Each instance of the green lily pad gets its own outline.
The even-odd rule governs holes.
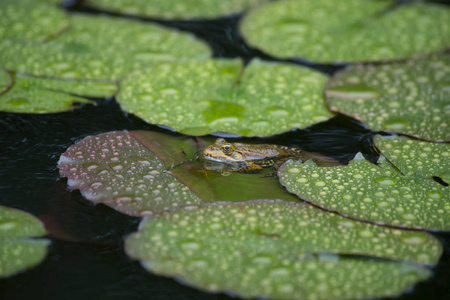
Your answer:
[[[446,182],[450,184],[450,144],[424,142],[404,137],[388,137],[376,136],[374,141],[376,145],[389,160],[392,163],[399,168],[402,173],[410,177],[418,178],[426,178],[439,177]]]
[[[37,237],[45,235],[46,231],[43,225],[38,219],[31,215],[22,211],[4,206],[0,206],[0,278],[8,277],[30,268],[34,267],[44,259],[47,253],[47,248],[51,241],[44,239],[30,239],[33,237]]]
[[[288,203],[283,201],[262,200],[258,201],[230,204],[218,203],[173,210],[158,216],[144,219],[137,233],[131,235],[126,239],[125,248],[129,256],[140,261],[145,268],[157,274],[174,277],[190,285],[212,292],[226,291],[247,298],[260,297],[282,299],[342,299],[367,298],[399,295],[417,282],[430,276],[430,271],[411,262],[436,264],[441,252],[441,246],[435,238],[427,233],[397,230],[354,221],[324,212],[308,205]],[[371,260],[371,256],[385,258],[380,260]],[[363,255],[363,257],[347,256],[349,254]],[[347,254],[342,257],[335,254]]]
[[[113,95],[117,87],[115,83],[86,81],[46,79],[19,75],[15,75],[13,87],[6,92],[0,95],[0,111],[19,113],[51,113],[64,111],[76,108],[76,103],[94,103],[91,101],[71,94],[80,94],[85,96],[98,97],[104,97]]]
[[[210,50],[204,43],[196,40],[190,35],[143,22],[131,21],[110,17],[97,17],[85,15],[72,15],[71,20],[71,28],[58,37],[47,42],[41,42],[21,40],[5,40],[0,43],[0,63],[7,69],[40,76],[49,76],[67,78],[75,78],[109,80],[115,80],[119,79],[128,72],[163,61],[177,61],[189,58],[203,58],[209,56]]]
[[[318,167],[311,161],[301,164],[291,161],[284,164],[278,171],[280,181],[289,191],[314,204],[327,210],[336,211],[343,215],[358,219],[400,227],[437,230],[450,230],[450,190],[431,179],[416,178],[403,175],[382,157],[379,162],[379,166],[370,163],[359,154],[348,166],[325,168]]]
[[[67,177],[69,187],[73,189],[79,189],[83,196],[94,203],[103,203],[119,211],[129,215],[140,216],[152,214],[176,206],[196,204],[203,202],[198,196],[171,175],[165,172],[166,165],[146,147],[140,143],[127,132],[110,132],[94,136],[90,136],[71,146],[66,152],[62,154],[58,163],[61,177]]]
[[[12,85],[12,78],[10,74],[7,71],[0,68],[0,95],[6,92]]]
[[[419,60],[411,60],[405,63],[378,65],[357,65],[336,74],[329,83],[326,92],[328,104],[331,110],[342,112],[360,119],[373,130],[387,130],[415,136],[428,140],[450,140],[449,122],[450,118],[450,55],[442,55]]]
[[[242,20],[241,29],[245,39],[252,45],[263,50],[267,53],[279,57],[300,57],[321,62],[385,60],[401,58],[443,49],[450,46],[450,9],[442,5],[416,2],[401,6],[394,9],[389,9],[396,1],[374,1],[342,0],[337,5],[335,1],[320,0],[305,0],[301,1],[276,1],[263,5],[252,11]]]
[[[325,120],[331,116],[323,103],[322,96],[326,76],[308,69],[287,64],[273,63],[254,60],[244,68],[240,60],[211,60],[201,61],[193,61],[178,63],[162,63],[152,68],[140,70],[126,77],[122,83],[117,99],[123,110],[135,114],[150,123],[169,126],[182,133],[193,135],[202,135],[217,131],[222,131],[247,136],[268,136],[295,128],[305,127],[313,123]]]
[[[179,18],[183,19],[196,18],[212,18],[241,12],[261,3],[267,2],[267,0],[223,0],[219,1],[201,0],[180,1],[174,0],[167,0],[163,1],[153,0],[137,0],[133,1],[121,0],[87,0],[88,6],[98,8],[103,10],[123,13],[132,15],[158,17],[172,19]]]
[[[0,3],[0,40],[5,39],[10,39],[21,38],[38,40],[48,39],[60,33],[69,26],[69,20],[64,11],[50,5],[33,0],[2,0]]]

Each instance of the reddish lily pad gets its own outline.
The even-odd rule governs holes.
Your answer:
[[[61,155],[58,165],[61,177],[67,177],[69,187],[80,190],[84,197],[95,203],[103,203],[126,214],[140,216],[151,214],[173,207],[200,203],[201,199],[189,189],[172,176],[165,172],[166,168],[162,160],[157,157],[147,148],[127,132],[110,132],[94,136],[90,136],[71,146],[66,152]]]

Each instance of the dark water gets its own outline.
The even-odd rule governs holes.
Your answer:
[[[235,299],[223,294],[213,295],[189,288],[170,279],[153,275],[143,270],[138,263],[127,258],[124,254],[122,244],[123,237],[137,229],[139,219],[125,216],[103,205],[94,206],[83,198],[78,191],[68,191],[65,179],[60,179],[56,165],[60,154],[77,141],[86,136],[114,130],[153,130],[168,132],[163,129],[147,124],[134,116],[123,113],[114,99],[96,99],[97,105],[93,106],[87,105],[78,110],[66,113],[37,115],[0,113],[0,204],[21,209],[41,218],[51,232],[52,243],[47,257],[41,265],[22,274],[0,281],[0,299],[229,299]],[[343,116],[338,116],[329,121],[300,130],[260,140],[266,142],[290,145],[300,145],[306,150],[333,156],[342,162],[347,162],[358,152],[363,152],[370,160],[375,160],[376,156],[371,147],[371,131],[356,121]],[[159,22],[165,25],[192,32],[212,45],[215,57],[241,57],[247,61],[253,57],[273,59],[245,45],[235,29],[239,16],[212,21],[184,22]],[[431,279],[416,286],[414,290],[397,299],[447,299],[450,295],[447,291],[450,280],[450,233],[436,234],[444,244],[444,254]],[[300,63],[330,74],[343,66],[315,65],[310,62],[298,60]],[[82,8],[83,12],[97,12]]]

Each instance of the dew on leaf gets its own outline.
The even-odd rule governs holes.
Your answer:
[[[449,206],[448,199],[450,199],[449,190],[429,177],[418,175],[403,175],[383,158],[379,161],[379,167],[374,168],[373,164],[363,159],[354,159],[348,166],[326,167],[318,167],[311,163],[302,164],[298,162],[287,161],[278,171],[280,181],[289,191],[310,202],[326,209],[332,210],[353,218],[403,227],[410,228],[442,230],[448,230],[450,225],[450,216],[438,212]],[[301,171],[295,174],[288,171],[293,168],[297,168]],[[359,178],[352,177],[354,173],[363,175]],[[431,198],[430,195],[442,195],[442,197]],[[335,178],[342,180],[345,184],[340,184]],[[309,184],[304,183],[306,177]],[[432,198],[433,204],[429,205]],[[448,165],[442,168],[448,169]]]
[[[244,11],[260,3],[268,2],[265,0],[224,0],[217,2],[212,2],[208,0],[192,0],[189,2],[184,2],[169,0],[162,1],[154,0],[136,0],[132,2],[124,0],[90,0],[88,5],[108,11],[120,12],[133,15],[154,17],[170,19],[193,19],[205,18],[209,19],[218,17],[222,15],[228,15]]]
[[[300,298],[315,299],[375,297],[398,295],[418,281],[427,278],[430,273],[427,269],[406,262],[432,264],[436,263],[442,250],[440,243],[432,236],[426,233],[393,229],[354,221],[332,214],[326,214],[312,206],[271,200],[259,200],[239,203],[215,203],[198,206],[193,209],[179,209],[144,219],[141,224],[138,232],[129,236],[125,243],[126,252],[132,258],[139,260],[145,268],[154,273],[177,278],[190,285],[212,292],[227,291],[246,298],[264,297],[269,298]],[[384,258],[388,260],[342,257],[337,254],[352,254]],[[196,220],[188,224],[185,220]],[[252,223],[247,221],[251,215]]]
[[[4,206],[0,206],[0,278],[8,277],[30,268],[34,267],[40,263],[44,259],[47,254],[47,249],[50,241],[46,239],[33,239],[45,235],[46,231],[42,223],[35,217],[25,212]]]
[[[127,132],[112,132],[93,136],[89,136],[68,148],[66,152],[62,154],[58,165],[61,177],[67,177],[69,187],[80,190],[87,199],[96,203],[103,203],[112,207],[117,210],[130,215],[146,215],[176,206],[201,203],[201,201],[196,194],[189,190],[184,190],[184,185],[180,183],[170,174],[163,172],[165,166],[160,158],[159,158],[145,146]],[[140,139],[146,136],[137,132],[133,133]],[[164,148],[166,157],[170,152]],[[158,148],[157,144],[152,148]]]
[[[302,1],[276,1],[270,2],[250,11],[242,20],[240,28],[245,39],[251,46],[258,48],[271,55],[281,58],[299,57],[320,62],[364,61],[397,59],[444,49],[449,46],[450,24],[449,26],[450,10],[447,6],[434,4],[417,2],[399,6],[392,10],[388,8],[396,1],[370,1],[348,0],[340,1],[338,8],[332,1],[322,0],[304,0]],[[373,92],[359,95],[373,97]],[[358,95],[358,91],[354,94],[350,93],[350,97]]]
[[[303,127],[328,118],[331,116],[323,104],[322,91],[326,78],[321,74],[302,68],[286,64],[264,62],[256,59],[243,68],[241,60],[211,60],[191,61],[183,63],[167,63],[133,73],[123,81],[117,99],[125,111],[135,114],[150,123],[164,125],[186,134],[201,135],[217,131],[249,136],[267,136],[298,127]],[[169,86],[177,86],[178,93],[160,93]],[[145,85],[149,82],[153,82],[151,88]],[[170,107],[161,103],[171,102]],[[136,102],[136,97],[142,100]],[[276,101],[277,105],[272,105]],[[310,106],[310,110],[305,109]]]
[[[450,76],[450,54],[429,56],[421,59],[415,59],[404,62],[380,65],[356,65],[335,74],[328,84],[326,92],[327,102],[331,110],[344,113],[358,118],[373,130],[386,130],[409,135],[432,141],[450,141],[450,132],[448,128],[448,119],[444,108],[448,103],[448,93],[439,88],[441,78]],[[344,88],[348,83],[348,79],[358,77],[360,82],[380,92],[375,98],[356,97],[343,93],[339,94],[334,91]],[[435,63],[440,63],[441,67],[435,68]],[[417,80],[424,77],[426,73],[427,80]]]

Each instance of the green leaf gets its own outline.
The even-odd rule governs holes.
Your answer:
[[[79,189],[83,196],[94,203],[103,203],[119,211],[129,215],[140,216],[151,214],[176,206],[196,204],[203,202],[199,197],[171,175],[165,172],[166,168],[162,160],[157,157],[146,147],[140,143],[127,132],[111,132],[93,136],[89,136],[68,148],[66,152],[62,154],[58,163],[61,177],[67,177],[69,187],[73,189]]]
[[[77,107],[74,103],[92,103],[92,101],[72,95],[70,94],[82,94],[86,96],[99,97],[105,97],[114,94],[117,87],[114,83],[68,80],[67,81],[61,80],[38,78],[20,75],[13,76],[14,82],[12,88],[0,95],[0,111],[19,113],[51,113],[69,110]]]
[[[417,282],[431,276],[429,271],[417,265],[404,262],[436,263],[442,250],[438,241],[430,235],[422,232],[402,231],[349,220],[317,209],[308,205],[288,203],[283,201],[262,200],[258,201],[231,204],[219,203],[173,210],[142,221],[138,232],[128,237],[125,244],[127,255],[140,261],[145,268],[157,274],[174,277],[190,285],[212,292],[227,291],[245,298],[308,299],[367,298],[398,295]],[[356,254],[364,257],[338,256],[335,254]],[[372,261],[369,256],[384,258]]]
[[[450,190],[431,179],[415,178],[403,175],[395,168],[382,158],[377,166],[367,161],[359,154],[348,166],[325,168],[317,167],[311,160],[303,164],[291,161],[284,164],[279,170],[280,181],[289,191],[314,204],[327,210],[336,211],[345,216],[349,216],[353,218],[401,227],[437,230],[450,230]]]
[[[128,72],[163,61],[177,61],[189,58],[203,58],[209,55],[210,51],[205,44],[194,39],[189,35],[146,23],[104,16],[96,17],[85,15],[71,15],[71,28],[60,36],[48,42],[40,42],[21,40],[6,40],[0,43],[0,64],[4,65],[7,69],[40,76],[51,76],[55,77],[112,80],[119,79]]]
[[[184,19],[195,18],[214,18],[223,15],[227,15],[243,11],[260,3],[268,2],[265,0],[223,0],[219,1],[201,0],[180,1],[174,0],[167,0],[163,1],[155,0],[136,0],[131,2],[126,0],[89,0],[88,5],[92,7],[98,8],[103,10],[123,13],[132,15],[158,17],[171,19],[178,18]]]
[[[450,46],[450,9],[443,5],[416,2],[391,8],[395,1],[375,1],[341,0],[337,6],[334,1],[322,0],[305,0],[301,1],[274,1],[252,11],[242,20],[241,29],[245,39],[253,46],[257,47],[269,54],[282,58],[295,57],[301,57],[320,62],[353,61],[384,60],[402,58],[444,49]]]
[[[373,130],[387,130],[415,136],[428,140],[450,140],[449,122],[450,118],[450,55],[445,55],[416,60],[412,60],[402,63],[379,65],[357,65],[336,74],[329,83],[326,92],[328,104],[331,110],[351,115],[361,120]]]
[[[44,3],[37,3],[40,1],[26,0],[2,0],[0,3],[0,40],[7,39],[18,39],[22,38],[27,39],[42,40],[50,38],[60,33],[69,26],[69,20],[64,11],[50,5]]]
[[[450,144],[424,142],[404,137],[388,137],[376,136],[374,141],[376,145],[389,160],[392,163],[399,168],[402,173],[410,177],[413,177],[418,179],[425,178],[429,179],[433,177],[439,177],[450,184]]]
[[[325,120],[331,116],[322,101],[322,92],[326,79],[324,75],[307,69],[287,64],[273,63],[254,60],[244,68],[240,60],[211,60],[201,61],[192,61],[181,63],[166,63],[135,72],[123,80],[117,99],[123,110],[133,113],[150,123],[169,126],[182,133],[194,135],[203,135],[211,132],[222,131],[248,136],[268,136],[295,128],[305,127],[313,123]]]
[[[26,269],[34,267],[44,259],[47,253],[47,248],[51,241],[44,239],[29,239],[32,237],[38,237],[46,234],[44,226],[38,219],[31,215],[22,211],[4,206],[0,206],[0,278],[12,276]]]

